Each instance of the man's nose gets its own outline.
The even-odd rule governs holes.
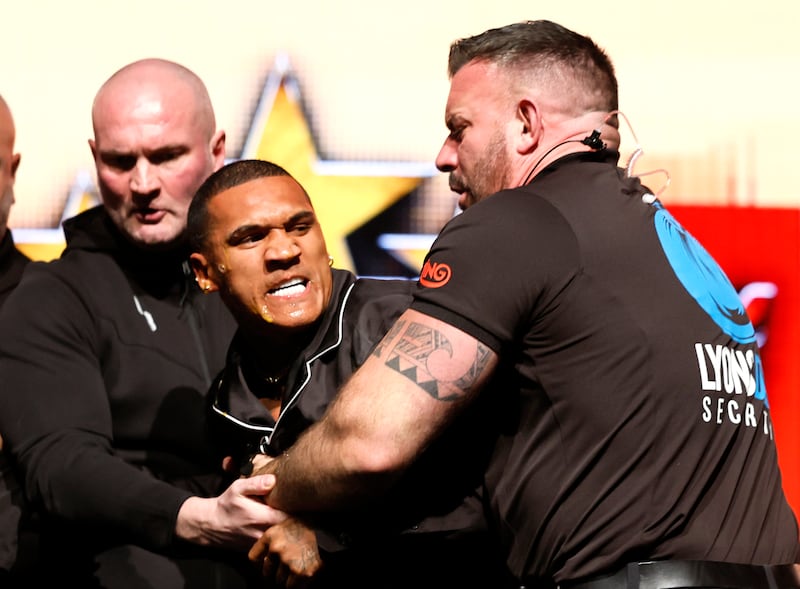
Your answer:
[[[288,260],[297,257],[300,253],[300,249],[295,239],[290,236],[285,230],[275,230],[270,233],[265,254],[266,261],[281,260]]]
[[[158,189],[158,175],[156,167],[142,157],[137,162],[132,170],[131,175],[130,185],[132,192],[140,194],[150,194]]]
[[[457,151],[455,147],[449,139],[446,139],[441,148],[435,160],[435,164],[438,170],[442,172],[449,172],[453,170],[457,167],[458,160],[457,159]]]

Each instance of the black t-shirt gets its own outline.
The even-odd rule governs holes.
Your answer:
[[[734,289],[715,262],[643,186],[616,167],[617,153],[567,155],[539,174],[528,186],[492,195],[450,221],[435,242],[425,262],[412,308],[455,325],[497,351],[519,385],[510,390],[486,390],[503,410],[502,434],[487,475],[491,504],[511,570],[521,578],[550,578],[560,582],[611,572],[628,561],[667,558],[702,559],[751,563],[789,563],[797,556],[797,523],[783,494],[755,334]]]

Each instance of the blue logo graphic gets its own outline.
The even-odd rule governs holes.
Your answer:
[[[684,287],[703,309],[727,335],[739,343],[748,343],[755,342],[755,330],[735,289],[719,266],[697,240],[686,231],[669,212],[664,209],[660,204],[656,204],[655,227],[663,249],[676,275]]]

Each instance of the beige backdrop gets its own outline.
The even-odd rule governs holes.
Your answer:
[[[11,216],[11,228],[51,227],[58,221],[69,186],[80,172],[92,169],[86,141],[91,132],[89,112],[95,89],[119,66],[142,57],[157,56],[177,60],[198,72],[206,81],[218,113],[219,125],[229,132],[229,157],[238,155],[265,78],[277,54],[287,53],[303,87],[303,97],[321,153],[336,159],[374,158],[409,161],[433,161],[445,133],[442,114],[448,86],[445,69],[448,44],[453,39],[516,20],[549,18],[591,36],[609,51],[618,69],[622,110],[628,117],[645,152],[637,170],[667,166],[673,182],[663,196],[666,202],[721,203],[798,206],[795,177],[800,121],[797,108],[800,38],[796,33],[800,4],[784,0],[741,1],[677,0],[656,3],[645,0],[544,2],[525,0],[406,0],[389,3],[372,0],[305,1],[233,0],[226,2],[202,0],[95,0],[2,2],[0,9],[0,92],[8,101],[16,118],[22,163],[17,180],[17,202]]]

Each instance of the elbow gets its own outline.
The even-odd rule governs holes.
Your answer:
[[[385,480],[391,482],[401,475],[409,467],[414,457],[399,445],[389,440],[359,440],[351,445],[343,458],[345,462],[345,468],[358,476],[377,481]]]

